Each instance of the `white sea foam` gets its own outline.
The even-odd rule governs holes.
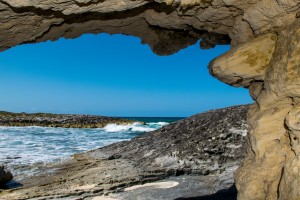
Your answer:
[[[168,124],[167,122],[163,122],[149,123],[145,124],[145,125],[138,122],[135,122],[135,123],[127,125],[109,124],[103,128],[104,130],[105,131],[110,133],[123,132],[129,131],[132,132],[148,132],[153,131],[163,126]]]
[[[160,127],[170,124],[167,122],[154,122],[156,123],[152,122],[154,123],[147,123],[151,126],[160,126]]]
[[[239,134],[243,136],[243,137],[247,136],[247,131],[248,133],[247,129],[247,125],[243,126],[246,128],[242,129],[238,129],[233,127],[229,129],[229,131],[235,134]]]
[[[39,127],[0,127],[0,162],[4,163],[10,166],[15,173],[14,166],[21,165],[29,165],[37,163],[46,163],[60,160],[70,158],[71,155],[104,146],[113,143],[130,139],[143,133],[155,130],[169,123],[162,122],[143,124],[137,122],[130,125],[122,125],[110,124],[103,128],[89,129],[61,128]]]

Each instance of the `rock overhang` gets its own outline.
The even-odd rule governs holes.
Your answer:
[[[228,52],[218,57],[211,62],[209,66],[210,72],[213,76],[217,78],[223,82],[233,86],[240,87],[244,87],[248,88],[252,82],[260,82],[264,81],[264,77],[273,55],[275,48],[277,38],[276,34],[269,33],[257,37],[250,41],[245,44],[240,45]]]
[[[76,38],[85,33],[102,33],[131,35],[141,38],[142,42],[149,45],[154,52],[160,55],[169,55],[201,40],[200,48],[211,48],[218,44],[231,44],[231,50],[210,63],[210,71],[215,77],[228,84],[240,87],[249,87],[251,95],[256,102],[251,108],[248,115],[248,121],[250,125],[249,138],[251,146],[246,159],[236,176],[239,199],[299,199],[299,178],[297,178],[300,164],[298,157],[298,145],[295,141],[291,142],[292,136],[299,136],[298,130],[295,131],[291,125],[291,117],[295,117],[294,113],[298,113],[299,91],[298,49],[300,24],[300,2],[296,0],[249,0],[245,1],[235,0],[163,0],[149,1],[139,0],[133,1],[124,0],[0,0],[0,52],[20,44],[41,42],[49,40],[56,40],[62,37],[67,38]]]
[[[1,51],[20,44],[41,42],[49,40],[56,40],[62,37],[69,38],[75,38],[85,33],[103,33],[132,35],[141,38],[142,43],[149,44],[153,51],[160,55],[169,55],[195,43],[200,39],[200,47],[205,49],[213,47],[217,44],[229,44],[233,47],[245,42],[261,34],[274,31],[278,27],[291,23],[297,14],[298,5],[297,1],[279,1],[265,0],[261,1],[253,0],[246,1],[228,0],[165,0],[149,1],[139,0],[135,1],[127,0],[59,0],[55,1],[45,0],[0,0],[0,47]]]
[[[233,26],[235,17],[243,13],[237,9],[231,9],[217,5],[212,6],[208,1],[193,2],[193,5],[188,5],[187,2],[183,3],[165,1],[159,2],[151,1],[121,1],[117,0],[103,1],[49,1],[45,0],[41,1],[23,1],[15,0],[11,1],[3,0],[0,3],[0,10],[2,14],[0,17],[0,32],[2,33],[0,37],[0,51],[20,44],[42,42],[48,40],[56,40],[62,37],[69,38],[74,38],[86,33],[106,33],[113,34],[118,33],[136,36],[142,39],[142,43],[149,44],[153,51],[160,55],[168,55],[195,43],[201,38],[201,48],[209,48],[213,47],[217,44],[229,44],[231,40],[229,36],[229,31],[228,26]],[[216,12],[223,13],[221,17],[217,17]]]

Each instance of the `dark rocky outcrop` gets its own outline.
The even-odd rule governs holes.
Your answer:
[[[230,166],[236,165],[245,157],[246,151],[246,137],[247,133],[246,114],[249,106],[238,106],[215,110],[199,114],[166,126],[156,131],[145,134],[128,141],[113,144],[100,149],[85,153],[81,155],[75,155],[75,158],[80,159],[87,157],[97,159],[104,155],[109,159],[121,158],[136,161],[141,167],[150,171],[154,168],[167,170],[169,173],[180,174],[184,173],[191,174],[200,174],[205,175],[213,173],[220,173]]]
[[[24,198],[28,199],[38,197],[59,199],[64,197],[75,198],[88,198],[101,195],[108,193],[121,191],[125,188],[133,185],[160,180],[175,175],[192,175],[184,178],[186,180],[196,179],[202,182],[201,187],[189,189],[208,195],[212,193],[216,190],[226,189],[234,183],[233,178],[233,173],[246,155],[246,136],[247,132],[246,115],[249,105],[238,106],[215,110],[200,114],[175,122],[160,129],[135,138],[129,141],[119,142],[105,147],[80,154],[76,154],[73,159],[62,163],[54,164],[50,164],[45,167],[38,166],[41,172],[33,177],[15,177],[24,187],[10,192],[5,191],[0,195],[0,199],[20,199]]]
[[[76,128],[102,128],[111,123],[118,124],[131,124],[135,121],[121,118],[107,117],[102,116],[82,115],[59,114],[41,113],[27,114],[29,113],[14,113],[1,111],[0,114],[0,126],[34,126],[53,127]]]
[[[3,186],[4,185],[13,179],[13,176],[10,171],[7,170],[4,166],[0,166],[0,186]]]

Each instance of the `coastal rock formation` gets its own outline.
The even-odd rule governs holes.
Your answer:
[[[183,174],[199,174],[203,175],[214,174],[219,174],[223,172],[228,168],[238,166],[245,156],[247,147],[246,142],[247,129],[246,116],[249,106],[238,106],[215,110],[196,115],[169,125],[157,130],[132,139],[132,140],[114,144],[95,150],[83,154],[75,155],[74,159],[106,159],[121,158],[135,161],[140,167],[149,171],[153,171],[153,169],[162,169],[168,173],[176,175]]]
[[[20,127],[29,126],[35,126],[52,127],[75,128],[102,128],[109,124],[131,124],[135,122],[127,119],[110,117],[101,116],[83,115],[59,114],[41,113],[27,114],[29,113],[15,113],[0,111],[0,126],[22,126]]]
[[[233,81],[237,75],[242,80],[251,77],[252,81],[246,81],[246,84],[250,84],[250,91],[256,102],[250,109],[248,120],[250,127],[250,133],[249,138],[251,142],[251,148],[242,166],[238,171],[236,175],[240,199],[299,199],[300,195],[299,188],[299,178],[297,174],[300,164],[298,160],[299,154],[299,129],[298,125],[299,121],[298,113],[299,107],[299,81],[300,21],[295,21],[294,23],[277,32],[277,36],[272,38],[277,42],[268,42],[269,49],[276,49],[261,52],[262,48],[258,51],[252,52],[251,57],[258,57],[264,54],[269,54],[266,58],[272,57],[267,65],[261,65],[260,58],[250,65],[244,64],[245,60],[235,54],[224,64],[220,58],[212,62],[211,67],[213,72],[215,67],[219,68],[238,65],[245,67],[249,73],[245,76],[241,73],[224,74],[227,80],[231,75]],[[257,71],[251,74],[250,71],[259,67],[263,67],[264,75],[257,78]],[[266,35],[258,36],[256,40],[266,40]],[[218,77],[222,80],[222,75],[218,73]],[[242,83],[245,81],[237,81]]]
[[[4,166],[0,166],[0,186],[5,184],[13,179],[13,174],[12,176],[11,172],[8,171]]]
[[[209,68],[211,74],[219,79],[223,82],[237,87],[249,87],[251,83],[256,82],[263,81],[266,69],[269,64],[275,49],[276,38],[276,34],[266,34],[250,41],[249,43],[243,44],[215,59],[211,64]]]
[[[198,191],[194,195],[204,195],[213,194],[215,190],[229,189],[233,184],[233,173],[245,157],[247,148],[247,132],[246,117],[249,106],[244,105],[209,111],[172,123],[152,132],[146,133],[129,141],[118,142],[105,147],[80,154],[75,154],[71,160],[46,166],[35,165],[21,168],[30,172],[39,168],[40,172],[32,177],[18,175],[14,178],[24,186],[8,191],[0,191],[0,198],[9,200],[38,198],[49,199],[63,199],[67,197],[71,199],[87,199],[108,193],[123,191],[124,188],[139,184],[160,180],[175,175],[185,175],[184,179],[189,180],[196,179],[203,182],[200,186],[189,188],[192,192]],[[181,192],[161,199],[172,200],[171,196],[178,198],[182,196]],[[192,196],[193,194],[187,190],[185,195]]]
[[[43,0],[32,1],[28,0],[0,0],[0,50],[4,50],[19,44],[40,42],[48,40],[55,40],[61,37],[74,38],[86,33],[120,33],[140,37],[143,43],[148,43],[154,52],[161,55],[167,55],[193,44],[201,38],[200,48],[210,48],[218,44],[231,44],[232,49],[224,55],[213,61],[210,65],[210,72],[222,81],[235,86],[249,87],[251,95],[256,101],[249,111],[249,121],[250,127],[249,136],[250,144],[247,158],[236,175],[239,199],[299,199],[299,190],[300,178],[297,172],[300,167],[298,147],[299,139],[298,116],[300,91],[299,82],[299,60],[300,4],[298,0],[248,0],[244,1],[234,0],[158,0],[154,1],[136,0],[61,0],[57,1]]]

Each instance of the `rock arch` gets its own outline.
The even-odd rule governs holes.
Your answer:
[[[55,40],[61,37],[74,38],[86,33],[119,33],[133,35],[141,38],[143,43],[149,44],[154,52],[161,55],[171,54],[201,39],[200,48],[210,48],[218,44],[231,44],[232,48],[229,52],[213,60],[210,65],[211,74],[224,82],[237,87],[248,87],[255,102],[249,112],[248,120],[250,125],[250,133],[249,137],[250,145],[247,158],[236,174],[236,179],[239,199],[300,199],[300,179],[299,175],[300,167],[299,153],[300,135],[299,118],[300,114],[300,44],[300,2],[296,0],[249,0],[245,1],[233,0],[158,0],[154,1],[136,0],[7,0],[0,0],[0,50],[2,51],[19,44],[40,42],[48,40]]]

